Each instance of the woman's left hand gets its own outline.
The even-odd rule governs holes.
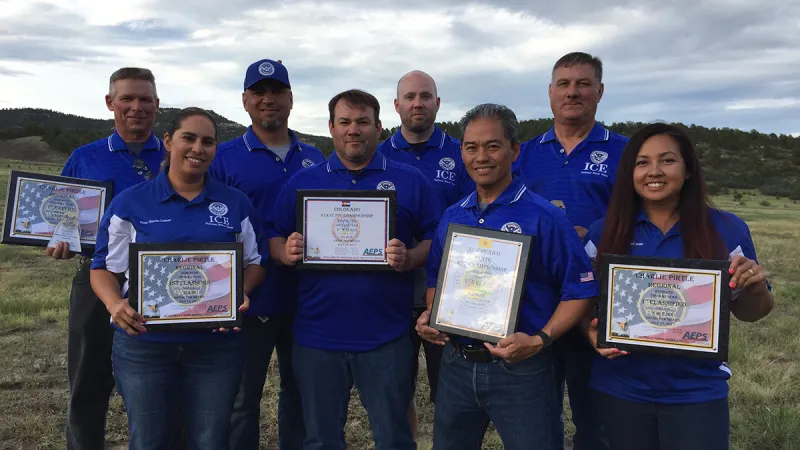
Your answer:
[[[731,274],[730,287],[736,289],[751,288],[760,284],[766,289],[767,272],[753,260],[747,258],[741,255],[737,255],[732,260],[729,269],[729,273]]]
[[[247,294],[244,294],[244,299],[242,304],[239,308],[239,313],[244,314],[249,308],[250,300]],[[230,331],[228,328],[220,328],[218,329],[213,329],[212,332],[219,332],[226,333]],[[241,327],[234,327],[231,329],[235,332],[241,331]]]

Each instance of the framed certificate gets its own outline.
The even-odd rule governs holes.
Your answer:
[[[449,223],[433,302],[430,323],[431,327],[449,334],[458,335],[495,343],[515,332],[531,246],[533,237],[526,235],[471,227]]]
[[[243,243],[184,243],[142,244],[133,243],[129,247],[129,300],[131,307],[144,316],[147,321],[145,327],[156,329],[198,329],[242,326],[242,315],[238,310],[244,300],[243,285]]]
[[[389,264],[385,250],[389,242],[395,235],[396,205],[396,191],[364,190],[341,191],[331,190],[297,190],[297,229],[304,237],[304,248],[303,259],[297,264],[297,269],[335,270],[394,270]]]
[[[53,239],[69,242],[71,251],[79,252],[83,247],[94,247],[100,222],[103,215],[111,200],[112,186],[111,182],[105,182],[13,170],[10,170],[1,243],[26,245],[47,247]]]
[[[650,258],[605,254],[600,256],[601,294],[598,303],[598,348],[617,348],[632,352],[648,352],[724,361],[728,358],[731,289],[728,261]]]

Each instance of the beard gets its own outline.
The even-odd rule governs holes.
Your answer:
[[[421,133],[429,130],[433,125],[436,118],[428,117],[422,121],[415,121],[410,119],[403,123],[406,129],[414,133]]]
[[[270,132],[279,131],[284,123],[282,120],[274,120],[270,121],[266,120],[261,120],[260,123],[261,127]]]

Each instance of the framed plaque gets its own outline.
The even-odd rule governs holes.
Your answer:
[[[130,306],[147,319],[146,327],[156,329],[184,329],[231,328],[242,325],[242,314],[237,310],[244,300],[243,283],[243,243],[162,243],[156,244],[134,243],[129,245],[129,286],[128,290]]]
[[[632,352],[646,352],[725,361],[728,357],[731,291],[730,286],[729,261],[651,258],[603,254],[600,257],[601,293],[598,303],[598,348],[616,348]]]
[[[69,242],[71,252],[80,252],[84,246],[94,248],[100,222],[111,199],[112,183],[52,175],[10,170],[1,243],[8,244],[29,245],[46,247],[55,245],[55,241]]]
[[[297,229],[304,237],[304,251],[302,260],[297,265],[297,269],[334,270],[395,270],[389,265],[386,250],[389,241],[395,237],[396,203],[396,191],[368,190],[297,190]]]
[[[533,237],[526,235],[471,227],[450,223],[448,227],[431,313],[430,327],[446,333],[495,343],[515,332]]]

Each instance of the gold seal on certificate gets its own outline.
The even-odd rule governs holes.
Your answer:
[[[304,239],[304,256],[297,269],[350,270],[391,270],[385,250],[389,242],[394,236],[394,229],[396,205],[396,191],[371,191],[297,190],[297,226]]]
[[[186,329],[232,327],[241,325],[242,319],[237,309],[243,302],[243,290],[242,243],[209,243],[185,244],[160,244],[130,244],[130,270],[129,299],[131,306],[147,319],[147,326],[162,329]]]
[[[600,256],[601,290],[598,312],[598,347],[605,348],[613,347],[634,352],[659,353],[726,361],[728,354],[729,324],[730,278],[727,261],[645,258],[605,254]]]
[[[0,243],[52,247],[58,242],[67,242],[72,252],[80,252],[84,246],[94,248],[99,225],[106,208],[110,203],[112,183],[10,170],[2,237]]]
[[[532,239],[527,235],[449,224],[431,313],[430,326],[444,332],[495,343],[515,332]]]

